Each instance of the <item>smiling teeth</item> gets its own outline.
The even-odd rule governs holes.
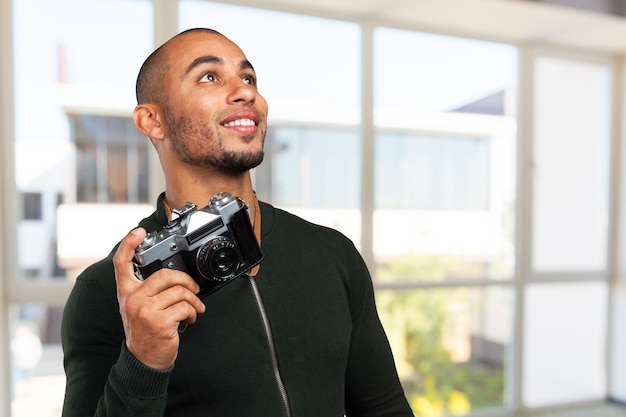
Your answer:
[[[225,124],[225,126],[233,127],[234,126],[254,126],[255,124],[254,120],[248,119],[239,119]]]

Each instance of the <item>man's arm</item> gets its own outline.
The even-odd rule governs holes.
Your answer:
[[[359,266],[353,270],[354,274],[351,289],[351,308],[353,325],[348,363],[346,373],[346,416],[351,417],[367,416],[374,417],[413,417],[413,413],[407,401],[403,390],[400,384],[392,353],[386,335],[382,326],[376,309],[373,288],[370,276],[364,263],[359,259]]]
[[[118,359],[123,339],[123,332],[116,303],[108,295],[100,283],[89,278],[91,275],[110,273],[112,279],[112,268],[108,268],[103,262],[91,267],[78,278],[66,303],[61,331],[66,379],[66,387],[63,416],[68,417],[94,415],[98,401],[103,394],[104,387],[111,369]]]
[[[197,314],[204,311],[204,305],[195,295],[199,287],[188,275],[179,271],[160,270],[144,282],[135,278],[132,262],[135,247],[142,241],[145,231],[140,229],[129,234],[120,244],[112,263],[110,259],[92,266],[78,279],[66,304],[62,329],[65,369],[67,378],[63,417],[86,416],[114,416],[118,417],[144,415],[156,416],[163,415],[166,403],[168,382],[178,350],[178,322],[194,323]]]

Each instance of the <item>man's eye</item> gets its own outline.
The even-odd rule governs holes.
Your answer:
[[[200,82],[206,82],[210,83],[218,81],[217,80],[216,76],[212,73],[206,73],[200,80]]]
[[[247,75],[242,78],[244,82],[245,83],[251,85],[256,86],[257,82],[255,77],[250,75]]]

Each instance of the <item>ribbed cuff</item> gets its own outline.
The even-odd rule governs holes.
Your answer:
[[[145,399],[156,399],[164,396],[167,392],[169,378],[173,370],[174,365],[165,370],[160,370],[149,367],[145,365],[135,358],[128,350],[124,340],[118,361],[112,370],[117,373],[120,383],[125,389],[128,395],[138,398]]]

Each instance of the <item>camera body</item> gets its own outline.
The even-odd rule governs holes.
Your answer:
[[[230,193],[222,192],[211,197],[207,206],[201,209],[190,203],[172,211],[178,216],[167,224],[163,229],[147,234],[143,241],[135,250],[134,260],[136,267],[136,275],[143,280],[162,268],[176,269],[187,273],[201,286],[198,296],[203,297],[217,290],[260,263],[264,259],[251,224],[247,206],[243,200],[233,197]]]

